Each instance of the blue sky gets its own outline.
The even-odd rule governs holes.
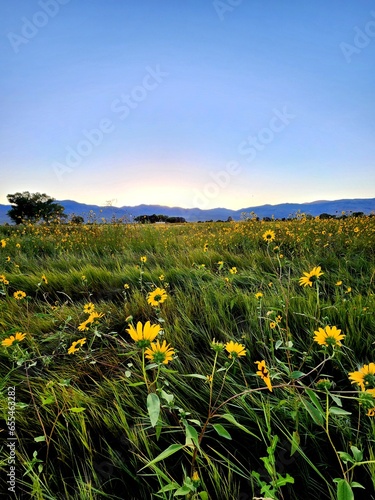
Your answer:
[[[0,203],[7,203],[6,194],[19,191],[44,192],[59,200],[69,199],[102,205],[110,201],[116,206],[146,204],[207,208],[222,207],[236,209],[267,204],[348,198],[370,198],[375,196],[375,98],[375,3],[369,0],[316,0],[312,2],[295,0],[38,0],[7,1],[0,22],[0,38],[2,58],[0,141]]]

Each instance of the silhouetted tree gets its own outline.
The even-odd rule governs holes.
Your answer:
[[[49,222],[57,219],[66,218],[66,214],[64,214],[64,207],[55,202],[55,199],[45,194],[26,192],[11,194],[7,194],[7,198],[12,207],[7,213],[10,218],[17,224],[24,222],[30,222],[34,223],[42,220]]]

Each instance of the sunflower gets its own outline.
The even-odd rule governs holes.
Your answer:
[[[267,230],[262,236],[264,241],[268,242],[272,242],[275,238],[275,232],[272,230]]]
[[[165,340],[163,340],[161,345],[159,340],[156,342],[151,343],[150,347],[145,350],[145,357],[155,363],[160,364],[166,364],[173,359],[175,352]]]
[[[235,266],[233,267],[228,271],[232,274],[237,274],[237,272],[238,272],[236,267]]]
[[[272,392],[272,386],[268,370],[265,363],[265,359],[261,361],[256,361],[255,364],[257,364],[258,372],[257,370],[256,375],[260,376],[262,379],[266,384],[269,390]]]
[[[300,285],[305,287],[308,286],[312,286],[313,282],[315,282],[320,276],[324,274],[321,270],[321,266],[318,266],[313,268],[310,272],[304,272],[304,276],[303,276],[299,279]]]
[[[262,298],[263,297],[263,293],[261,292],[257,292],[255,295],[255,296],[258,300]]]
[[[364,386],[372,385],[370,386],[375,387],[375,362],[368,363],[370,364],[365,364],[357,371],[348,373],[348,376],[352,383],[356,383],[361,387],[362,391],[368,390],[369,388]]]
[[[315,337],[312,339],[320,345],[325,346],[336,346],[336,345],[340,346],[342,345],[340,341],[344,339],[345,335],[340,332],[342,331],[335,326],[331,327],[327,326],[324,329],[319,327],[318,331],[314,331]]]
[[[79,350],[79,347],[82,347],[86,342],[86,338],[83,338],[73,342],[71,346],[68,350],[68,354],[73,354]]]
[[[44,273],[41,278],[41,280],[45,283],[43,284],[48,284],[48,281]]]
[[[229,354],[229,358],[231,359],[235,359],[241,356],[246,356],[246,349],[244,345],[236,342],[230,341],[225,344],[225,348],[226,350]]]
[[[139,320],[135,329],[133,325],[129,325],[129,328],[126,330],[134,341],[136,342],[138,346],[142,348],[149,347],[151,342],[153,342],[161,330],[161,326],[156,324],[151,325],[150,321],[147,321],[144,326]]]
[[[159,306],[159,304],[163,303],[167,298],[168,296],[165,290],[158,287],[156,289],[148,294],[148,297],[147,302],[151,305],[155,307]]]
[[[14,294],[13,295],[15,299],[20,300],[21,300],[26,297],[26,293],[23,291],[17,290],[19,291],[14,292]]]
[[[147,257],[146,256],[142,256],[141,255],[140,260],[142,263],[146,263],[147,261]]]
[[[95,305],[93,303],[89,302],[90,303],[85,304],[83,308],[83,311],[86,313],[90,314],[94,312],[95,310]]]
[[[92,312],[91,312],[88,318],[78,326],[78,330],[81,331],[89,330],[88,329],[88,325],[92,324],[93,323],[98,319],[99,319],[104,316],[104,313],[99,313],[94,311]]]
[[[26,337],[26,333],[24,333],[16,332],[15,335],[11,335],[11,336],[7,338],[2,341],[2,346],[7,347],[11,346],[15,341],[17,343],[22,341]]]

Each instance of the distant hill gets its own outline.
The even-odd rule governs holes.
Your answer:
[[[122,218],[126,221],[132,221],[137,215],[161,215],[184,217],[187,221],[192,222],[211,220],[227,220],[229,216],[236,220],[240,220],[243,213],[254,212],[259,218],[273,217],[278,219],[292,217],[298,212],[304,213],[315,216],[325,213],[333,215],[339,215],[343,212],[362,212],[366,214],[375,213],[375,198],[369,199],[345,199],[333,201],[327,201],[323,200],[299,204],[293,203],[287,203],[275,205],[265,205],[234,210],[219,208],[203,210],[198,208],[169,207],[160,205],[146,205],[115,207],[83,204],[72,200],[62,200],[57,202],[65,207],[65,214],[81,216],[86,220],[101,222],[104,218],[107,222],[113,218],[118,219]],[[10,205],[0,205],[0,224],[11,223],[7,215]]]

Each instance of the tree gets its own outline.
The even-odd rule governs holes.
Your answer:
[[[64,207],[55,202],[55,200],[46,194],[34,193],[32,194],[26,190],[25,192],[6,195],[12,207],[7,213],[10,218],[17,224],[19,224],[25,221],[34,223],[43,220],[46,222],[50,222],[57,219],[66,218],[66,214],[64,214]]]

